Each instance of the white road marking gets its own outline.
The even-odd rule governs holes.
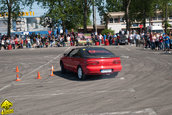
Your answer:
[[[98,115],[125,115],[130,114],[130,115],[134,114],[134,115],[138,114],[151,115],[157,115],[155,111],[151,108],[145,108],[147,109],[136,111],[130,111],[116,112],[110,112],[95,114]]]
[[[69,95],[78,94],[76,95],[81,94],[95,94],[106,93],[121,92],[129,92],[133,93],[136,91],[133,89],[128,89],[124,90],[117,90],[109,91],[105,90],[99,91],[87,91],[83,92],[85,91],[81,91],[75,90],[77,91],[73,90],[74,91],[68,90],[58,90],[54,92],[58,92],[59,93],[55,93],[41,94],[42,93],[36,94],[32,94],[24,95],[20,95],[6,96],[6,98],[26,98],[39,97],[43,97],[47,96],[51,97],[49,96],[64,95]]]
[[[5,86],[1,88],[0,87],[0,91],[1,91],[11,86],[13,84],[9,84]]]
[[[60,56],[61,55],[63,54],[60,54],[54,58],[45,64],[44,64],[40,66],[36,69],[35,69],[27,74],[23,76],[26,76],[38,70],[44,66],[48,65],[50,63],[56,59],[58,59]],[[8,84],[1,88],[0,87],[0,91],[2,91],[7,88],[11,86],[12,85],[14,81],[12,81],[12,82]],[[65,52],[71,48],[69,47],[63,52]]]
[[[127,59],[131,57],[127,56],[121,55],[123,56],[119,56],[122,58],[126,58]]]
[[[125,80],[125,78],[124,77],[120,77],[120,80]]]
[[[52,96],[62,95],[64,93],[54,93],[52,94],[43,94],[31,95],[27,95],[13,96],[6,96],[9,98],[23,98],[21,97],[25,98],[29,97],[27,98],[32,97],[30,98],[35,97],[45,97],[49,96],[47,97]]]

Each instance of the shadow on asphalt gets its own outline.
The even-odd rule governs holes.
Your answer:
[[[95,76],[91,75],[87,76],[88,77],[84,80],[80,80],[78,79],[76,74],[72,72],[68,72],[64,74],[61,73],[61,71],[55,71],[54,74],[62,78],[74,81],[88,81],[97,80],[106,79],[115,78],[118,74],[118,72],[116,72],[110,75],[100,75],[102,76],[98,75],[93,75]]]

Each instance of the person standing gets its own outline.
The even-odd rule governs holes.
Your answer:
[[[152,50],[155,50],[155,46],[156,34],[154,32],[152,39]]]
[[[170,47],[172,50],[172,37],[170,37]]]
[[[163,48],[163,36],[161,35],[159,39],[159,49],[162,50]]]
[[[140,36],[137,32],[135,35],[136,47],[138,47],[139,46],[140,48]]]
[[[129,36],[129,39],[130,45],[134,44],[134,37],[132,33],[132,31]]]
[[[31,40],[29,36],[27,39],[27,44],[28,48],[31,48]]]
[[[160,39],[159,41],[160,37],[160,36],[157,32],[156,37],[155,44],[156,50],[159,50],[160,49],[159,44]]]
[[[1,43],[1,35],[0,37],[0,51],[2,46]]]
[[[104,42],[106,39],[106,34],[104,34],[103,36]]]
[[[108,37],[109,41],[109,44],[112,45],[112,36],[110,32]]]
[[[102,42],[102,37],[103,37],[100,32],[99,37],[99,43],[101,46]]]
[[[4,36],[1,41],[1,48],[2,46],[5,50],[6,49],[5,38]]]
[[[15,42],[13,37],[12,36],[11,45],[12,43],[12,48],[15,49]]]
[[[170,50],[169,48],[171,47],[169,47],[170,43],[170,36],[169,38],[168,34],[165,34],[164,40],[165,44],[165,49],[166,53],[169,52],[170,53],[169,49]]]
[[[18,39],[16,34],[14,41],[15,41],[15,46],[17,49],[18,45]]]
[[[20,42],[22,50],[23,48],[23,39],[21,37],[21,42]]]

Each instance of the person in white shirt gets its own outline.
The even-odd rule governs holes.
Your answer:
[[[1,48],[2,46],[5,50],[6,48],[6,46],[5,39],[4,37],[1,41]]]
[[[139,46],[140,48],[140,39],[141,39],[139,34],[137,32],[135,36],[136,43],[136,47],[138,47]]]
[[[27,39],[27,44],[28,48],[31,48],[31,41],[29,36]]]
[[[102,36],[100,32],[99,37],[99,42],[101,46],[103,36]]]
[[[130,45],[134,44],[134,37],[132,33],[131,32],[129,36],[130,44]]]

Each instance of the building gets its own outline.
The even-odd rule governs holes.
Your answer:
[[[114,31],[116,32],[114,33],[119,33],[120,30],[126,30],[126,23],[124,19],[124,17],[125,13],[123,12],[110,12],[108,13],[110,17],[107,25],[108,29],[110,29]],[[162,21],[163,23],[163,17],[162,19],[161,12],[159,11],[157,11],[156,16],[152,17],[151,19],[147,18],[146,21],[146,27],[151,25],[156,26],[163,26]],[[132,28],[135,29],[139,29],[140,22],[135,21],[132,25],[131,28],[132,30]],[[169,22],[168,23],[172,25],[172,16],[169,16],[168,19]]]
[[[11,20],[12,24],[11,32],[27,32],[25,31],[29,32],[42,31],[49,31],[49,28],[45,27],[43,27],[40,23],[40,17],[23,17],[19,18],[17,20],[13,20],[12,21]],[[7,22],[7,18],[1,17],[0,18],[0,26],[1,24],[0,29],[0,33],[7,33],[7,29],[8,27]]]

